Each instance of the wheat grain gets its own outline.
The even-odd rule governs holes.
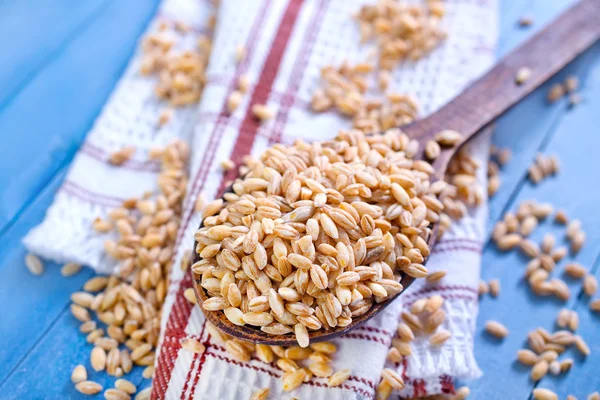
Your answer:
[[[254,104],[252,107],[252,112],[255,117],[261,121],[266,121],[271,119],[274,118],[275,114],[273,110],[266,105],[258,104]]]
[[[243,100],[243,96],[241,91],[233,91],[229,96],[227,100],[227,107],[229,112],[232,113],[237,109]]]
[[[492,296],[495,297],[499,296],[501,288],[500,283],[501,282],[497,279],[493,279],[488,282],[489,291]]]
[[[587,356],[591,354],[591,350],[587,344],[581,336],[575,336],[573,342],[572,342],[582,355]]]
[[[142,376],[146,379],[150,379],[153,378],[155,370],[155,369],[154,365],[149,365],[151,366],[147,366],[142,372]]]
[[[586,233],[582,231],[577,231],[579,232],[575,233],[571,240],[571,252],[573,253],[577,253],[580,251],[584,244],[586,239]]]
[[[413,332],[409,325],[405,323],[400,323],[398,326],[397,330],[398,336],[399,336],[401,340],[409,342],[413,340],[414,340],[415,337]]]
[[[107,400],[130,400],[131,396],[127,393],[121,390],[114,388],[109,388],[111,389],[107,389],[104,393],[104,398]]]
[[[441,270],[430,273],[426,278],[426,281],[430,283],[435,283],[440,281],[441,280],[446,276],[447,272],[444,270]]]
[[[268,388],[264,388],[262,389],[257,390],[259,391],[254,392],[250,400],[266,400],[270,392],[270,389]]]
[[[432,335],[430,338],[430,344],[434,346],[438,346],[442,344],[448,340],[452,335],[450,331],[444,330],[440,330]]]
[[[580,279],[585,277],[587,272],[587,270],[581,265],[577,263],[568,263],[564,268],[564,273],[575,279]]]
[[[485,281],[481,280],[480,279],[478,286],[478,292],[479,296],[481,296],[489,292],[489,286]]]
[[[81,269],[81,265],[76,263],[68,263],[64,264],[60,271],[62,276],[67,277],[72,276],[78,273]]]
[[[87,321],[81,324],[79,328],[80,332],[85,333],[90,333],[97,329],[97,325],[96,321],[90,320],[92,321]]]
[[[564,82],[564,86],[567,92],[568,93],[572,93],[576,91],[578,89],[579,85],[579,79],[575,76],[571,75],[566,78]]]
[[[239,342],[235,340],[227,340],[225,343],[226,350],[233,356],[240,361],[245,362],[249,361],[251,357],[250,352]]]
[[[558,353],[554,350],[546,350],[540,355],[541,359],[543,359],[550,363],[556,360],[558,356]]]
[[[97,346],[92,349],[91,354],[90,361],[92,368],[96,371],[101,371],[105,369],[107,361],[107,355],[104,349],[98,346]]]
[[[540,388],[535,388],[533,391],[533,399],[538,400],[558,400],[558,395],[554,392],[548,389]]]
[[[568,372],[571,368],[574,363],[573,359],[563,359],[565,360],[560,361],[560,372]]]
[[[539,356],[532,351],[527,349],[522,349],[518,351],[517,356],[517,360],[521,363],[525,365],[532,365],[536,364],[539,360]]]
[[[565,95],[565,90],[564,86],[560,83],[556,83],[552,85],[548,91],[547,96],[547,100],[551,103],[553,103]]]
[[[382,380],[388,384],[393,388],[399,390],[403,389],[405,385],[404,381],[400,375],[392,369],[388,368],[384,368],[382,372]]]
[[[349,379],[351,374],[351,370],[347,369],[345,369],[336,372],[329,377],[327,384],[330,387],[334,387],[342,385],[343,383]]]
[[[600,312],[600,299],[596,299],[596,300],[591,301],[589,305],[590,310],[596,312]]]
[[[546,344],[546,341],[538,331],[531,331],[528,335],[528,343],[532,350],[538,354],[542,352]]]
[[[496,241],[497,246],[500,250],[505,251],[512,249],[518,246],[522,242],[522,237],[518,234],[514,233],[510,233],[500,237]]]
[[[120,352],[118,347],[113,347],[108,353],[106,360],[106,370],[109,375],[113,376],[117,376],[117,369],[120,368],[121,361],[120,358]]]
[[[187,288],[184,292],[184,296],[188,302],[189,302],[192,304],[197,304],[197,300],[193,288]]]
[[[310,345],[310,346],[312,350],[327,354],[332,354],[336,352],[337,351],[337,347],[334,343],[330,342],[321,342],[317,343],[314,343]]]
[[[151,395],[151,391],[152,389],[153,388],[149,387],[142,390],[136,395],[135,400],[149,400]]]
[[[562,246],[555,249],[551,252],[550,256],[554,262],[558,262],[564,258],[567,255],[568,251],[566,247]]]
[[[312,349],[304,347],[297,346],[293,346],[284,350],[284,357],[293,360],[303,360],[307,359],[314,353]]]
[[[397,338],[392,339],[392,344],[398,351],[402,356],[408,356],[412,354],[412,351],[411,344],[408,342],[403,341]]]
[[[450,147],[454,146],[462,139],[462,135],[456,131],[450,130],[444,130],[436,134],[435,139],[441,146]]]
[[[520,245],[520,249],[523,253],[531,258],[535,258],[539,256],[540,252],[539,248],[536,243],[531,240],[527,239],[525,239],[520,242],[519,247]]]
[[[598,284],[597,280],[595,276],[590,274],[586,274],[584,278],[583,283],[583,287],[584,293],[588,296],[593,296],[597,291]]]
[[[308,369],[315,375],[313,376],[321,377],[326,378],[324,377],[329,377],[333,374],[333,370],[331,366],[324,362],[314,362],[310,364],[309,363]]]
[[[559,361],[553,360],[552,362],[551,360],[549,367],[549,371],[552,375],[556,376],[560,374],[561,372],[561,366]]]
[[[532,73],[532,72],[531,68],[525,67],[521,67],[517,72],[516,76],[515,77],[515,81],[518,85],[522,85],[524,83],[531,77]]]
[[[542,359],[535,364],[532,369],[531,372],[530,376],[533,381],[536,382],[542,379],[548,372],[549,367],[549,363],[547,361]]]
[[[75,304],[71,304],[70,309],[73,316],[77,319],[82,322],[86,322],[91,320],[91,317],[89,311],[83,307],[79,305]]]
[[[44,271],[44,266],[40,258],[35,255],[31,253],[28,253],[25,257],[25,264],[28,270],[34,275],[41,275]]]
[[[550,282],[553,288],[553,292],[556,297],[563,301],[567,301],[570,297],[570,291],[568,287],[565,282],[559,279],[554,279]]]
[[[75,386],[76,390],[83,394],[90,395],[96,394],[102,391],[103,387],[99,384],[93,381],[89,381],[85,380],[87,381],[82,381],[77,383]]]
[[[132,146],[128,146],[114,152],[110,155],[108,160],[112,165],[119,166],[130,160],[136,151],[136,148]]]
[[[456,390],[454,397],[452,397],[452,400],[463,400],[467,398],[470,394],[470,389],[466,386],[462,386]]]
[[[425,149],[425,153],[426,157],[430,160],[434,160],[438,158],[441,152],[441,147],[436,141],[430,140],[426,143]]]
[[[382,380],[378,386],[377,386],[375,398],[377,400],[387,400],[391,394],[393,390],[392,386],[386,381]]]
[[[73,383],[77,383],[88,380],[87,379],[87,372],[84,365],[77,365],[72,372],[71,376],[71,380]]]
[[[562,225],[565,225],[569,223],[569,219],[565,211],[561,209],[560,209],[556,211],[556,213],[554,219],[555,222]]]
[[[108,282],[108,278],[107,278],[103,276],[97,276],[86,281],[83,287],[84,290],[90,292],[98,292],[102,290],[107,286]]]
[[[204,352],[205,351],[205,347],[203,344],[196,340],[191,338],[185,338],[180,341],[180,343],[182,348],[194,353],[200,354]]]
[[[169,108],[162,110],[159,116],[158,123],[159,126],[162,126],[166,124],[170,121],[173,116],[174,112],[172,109]]]
[[[530,235],[538,225],[538,221],[536,217],[532,215],[528,215],[522,220],[520,228],[520,234],[524,237],[526,237]]]
[[[561,331],[554,332],[551,337],[550,340],[551,342],[562,345],[569,345],[573,343],[574,343],[575,339],[574,335],[569,331],[563,330],[559,330]]]
[[[574,236],[580,231],[581,231],[581,221],[578,219],[574,219],[569,222],[566,229],[566,236],[569,240],[573,240]]]
[[[291,391],[299,387],[302,383],[307,375],[305,369],[297,369],[297,370],[290,372],[285,373],[283,376],[283,391],[287,392]]]
[[[532,25],[534,21],[532,17],[530,16],[523,16],[519,18],[518,23],[521,27],[528,27]]]
[[[487,321],[485,325],[485,328],[487,332],[493,336],[494,336],[501,339],[506,337],[508,334],[508,330],[505,326],[500,323],[496,321]]]

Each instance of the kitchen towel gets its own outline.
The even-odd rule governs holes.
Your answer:
[[[398,396],[415,397],[452,392],[455,379],[471,379],[480,375],[473,353],[473,336],[477,311],[477,288],[486,210],[484,206],[474,210],[451,229],[435,248],[427,265],[430,270],[445,269],[449,275],[433,286],[417,282],[381,315],[334,342],[339,348],[332,364],[335,370],[350,368],[353,376],[339,388],[328,388],[324,378],[315,378],[291,393],[282,392],[281,370],[255,359],[245,363],[235,360],[218,341],[210,338],[202,312],[185,299],[183,291],[191,286],[191,276],[177,268],[172,269],[171,286],[163,313],[162,336],[153,388],[153,398],[244,399],[260,388],[271,387],[272,398],[349,399],[373,398],[383,365],[399,370],[407,386]],[[211,57],[208,69],[209,80],[200,103],[191,159],[191,181],[177,248],[176,266],[192,247],[194,233],[200,222],[200,215],[194,212],[194,201],[200,193],[208,199],[216,198],[236,172],[223,173],[220,162],[229,158],[239,165],[245,154],[258,155],[273,143],[291,143],[298,138],[311,141],[334,137],[340,128],[347,128],[350,122],[333,113],[314,114],[309,109],[312,92],[319,86],[321,67],[364,61],[370,50],[369,45],[359,46],[360,35],[352,15],[366,2],[337,0],[266,0],[246,2],[225,0],[220,2]],[[419,101],[423,115],[430,113],[459,93],[466,84],[487,69],[493,63],[496,34],[496,3],[490,0],[449,0],[444,2],[448,13],[442,21],[450,34],[444,44],[416,63],[406,62],[394,70],[391,91],[414,95]],[[443,326],[452,332],[452,338],[438,349],[432,349],[424,338],[413,342],[412,354],[400,365],[386,365],[386,355],[402,309],[417,299],[439,293],[445,300],[444,311],[448,314]],[[477,180],[485,185],[489,136],[484,136],[471,146],[471,153],[481,166]],[[248,77],[251,85],[240,106],[231,114],[227,109],[227,98],[236,89],[240,76]],[[260,123],[252,116],[251,107],[256,104],[267,104],[276,114],[272,120]],[[205,352],[193,353],[181,347],[181,341],[192,337],[205,345]],[[240,63],[231,62],[240,46],[246,51]]]
[[[191,276],[177,267],[192,247],[193,235],[201,219],[194,209],[195,199],[201,194],[208,199],[217,197],[234,172],[224,174],[219,162],[231,158],[238,166],[245,154],[258,155],[274,142],[292,143],[297,137],[309,141],[331,138],[351,123],[334,112],[315,114],[309,110],[312,93],[320,84],[320,70],[325,66],[364,61],[372,51],[373,43],[360,44],[360,33],[353,16],[366,1],[352,0],[222,0],[219,4],[206,85],[199,105],[178,108],[169,123],[159,128],[156,122],[164,104],[154,96],[155,78],[140,75],[141,53],[137,53],[84,143],[42,224],[31,231],[24,241],[31,252],[60,262],[75,261],[109,274],[118,266],[103,253],[104,237],[91,229],[94,218],[103,217],[123,200],[156,189],[157,164],[146,161],[151,148],[179,138],[189,141],[192,148],[190,182],[171,275],[169,293],[163,311],[162,332],[153,385],[153,398],[248,399],[258,389],[270,386],[273,398],[350,399],[373,399],[383,366],[398,369],[407,386],[399,395],[413,397],[452,392],[455,379],[470,379],[480,375],[473,353],[473,336],[477,307],[477,287],[486,209],[480,206],[452,227],[434,249],[427,265],[430,270],[445,269],[449,274],[435,286],[418,281],[390,307],[374,319],[334,342],[339,348],[332,364],[335,370],[350,368],[353,375],[339,388],[328,388],[325,379],[316,377],[292,393],[282,393],[281,370],[254,359],[245,364],[233,359],[218,342],[209,337],[202,312],[186,300],[182,292],[191,286]],[[443,24],[449,35],[442,45],[417,62],[405,62],[394,69],[390,91],[413,95],[420,104],[420,117],[429,114],[451,99],[493,63],[496,37],[496,0],[446,0]],[[439,348],[433,350],[425,339],[417,338],[412,345],[413,354],[398,366],[387,363],[385,358],[402,310],[417,299],[439,293],[445,300],[446,321],[443,326],[452,332],[452,338]],[[214,9],[212,2],[201,0],[166,0],[148,32],[157,31],[161,22],[183,21],[194,29],[180,35],[179,46],[192,46],[207,29],[207,22]],[[480,162],[478,181],[485,185],[489,135],[471,145],[471,155]],[[227,112],[227,100],[243,75],[251,84],[239,107],[232,113]],[[138,148],[132,160],[117,168],[106,162],[111,153],[131,144]],[[253,104],[267,104],[275,113],[274,119],[259,124],[250,112]],[[181,348],[181,341],[189,336],[205,344],[205,351],[199,355]],[[241,47],[243,58],[236,62]]]
[[[109,235],[99,235],[92,227],[95,218],[107,219],[108,211],[121,205],[125,199],[138,197],[147,192],[156,192],[160,162],[149,160],[149,154],[153,147],[163,147],[177,139],[190,142],[195,128],[197,107],[196,103],[174,108],[170,120],[163,125],[159,124],[159,115],[170,106],[155,95],[158,78],[156,74],[148,76],[140,73],[144,60],[143,50],[140,46],[133,56],[123,75],[76,155],[66,177],[42,223],[30,231],[23,241],[28,250],[45,258],[58,262],[75,262],[92,268],[100,273],[112,273],[118,268],[118,262],[104,254],[104,240],[115,239]],[[178,0],[167,0],[162,3],[156,16],[150,24],[146,33],[159,33],[174,45],[172,52],[176,54],[194,48],[200,37],[210,34],[209,22],[215,11],[210,1]],[[109,161],[111,154],[131,145],[137,150],[130,160],[119,166],[112,165]],[[176,29],[180,26],[186,29]]]

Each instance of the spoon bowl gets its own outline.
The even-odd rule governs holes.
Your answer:
[[[463,144],[490,125],[494,120],[545,82],[580,54],[600,39],[600,0],[582,0],[518,48],[499,61],[493,68],[453,100],[428,117],[403,127],[402,131],[411,138],[418,141],[422,150],[429,140],[434,140],[437,133],[443,129],[448,129],[462,133],[461,140],[452,147],[444,148],[437,159],[431,163],[435,171],[430,181],[442,179],[445,175],[449,162]],[[298,344],[294,335],[273,335],[263,332],[258,327],[236,325],[229,321],[222,311],[209,311],[202,308],[202,303],[210,297],[201,285],[201,276],[194,274],[193,284],[198,304],[209,321],[223,332],[238,339],[263,344],[290,346]],[[399,293],[380,303],[376,303],[363,315],[353,318],[348,326],[325,330],[309,331],[311,343],[328,340],[338,337],[364,323],[382,311],[411,285],[415,279],[404,273],[400,282],[404,289]],[[518,71],[521,67],[529,67],[532,72],[531,78],[518,84],[514,81]],[[438,237],[435,224],[427,240],[428,247],[432,249]],[[200,255],[194,252],[192,264],[200,260]],[[233,191],[230,186],[225,192]]]
[[[201,285],[201,276],[194,274],[193,279],[193,285],[197,300],[199,305],[207,319],[221,331],[238,339],[255,343],[272,345],[291,346],[298,345],[294,335],[273,335],[263,332],[259,328],[248,325],[240,326],[234,324],[228,320],[223,312],[217,312],[205,310],[202,306],[203,301],[209,298],[205,290]],[[391,302],[403,292],[401,292],[383,302],[374,304],[368,312],[358,317],[352,319],[352,323],[345,327],[338,327],[327,330],[309,331],[311,343],[330,340],[342,335],[361,325],[380,312]],[[401,283],[405,289],[414,282],[415,278],[411,277],[407,275],[403,275]],[[193,259],[193,263],[200,260],[199,254],[195,253]]]

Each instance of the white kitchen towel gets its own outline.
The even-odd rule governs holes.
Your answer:
[[[332,112],[316,115],[309,110],[311,94],[319,85],[320,69],[325,66],[363,61],[370,50],[370,45],[359,46],[359,32],[352,15],[366,2],[342,0],[262,0],[248,1],[224,0],[220,2],[208,74],[208,82],[199,106],[198,119],[192,143],[191,179],[176,247],[175,266],[193,246],[193,236],[201,218],[194,210],[195,199],[202,193],[207,199],[216,198],[235,171],[224,174],[218,163],[229,158],[239,165],[245,154],[258,155],[274,142],[292,143],[297,137],[309,141],[331,138],[350,123]],[[482,206],[453,227],[435,248],[427,265],[430,270],[447,269],[449,275],[436,285],[416,283],[389,308],[372,321],[335,341],[339,349],[333,363],[334,369],[350,368],[353,376],[339,388],[328,388],[324,378],[315,378],[292,393],[283,393],[280,378],[283,371],[255,359],[245,363],[234,360],[221,345],[210,338],[206,329],[206,321],[199,308],[190,304],[182,293],[191,286],[191,275],[172,267],[170,288],[163,312],[161,341],[153,386],[153,399],[244,399],[260,388],[271,387],[272,398],[335,399],[373,399],[401,309],[417,299],[437,293],[446,299],[444,309],[448,316],[444,325],[454,336],[435,351],[425,341],[417,339],[413,345],[413,355],[400,365],[394,365],[405,379],[406,389],[399,396],[420,396],[452,392],[454,379],[476,378],[480,373],[473,355],[473,335],[477,309],[477,287],[486,209]],[[395,92],[411,94],[418,99],[424,115],[433,111],[449,100],[493,63],[496,37],[496,0],[446,0],[447,14],[442,21],[450,34],[444,44],[416,63],[406,62],[394,71],[392,88]],[[240,107],[230,115],[226,103],[242,74],[249,78],[251,86]],[[483,137],[472,147],[472,155],[480,161],[479,182],[485,183],[489,137]],[[260,125],[252,116],[251,107],[255,104],[267,104],[275,113],[275,118]],[[201,341],[207,349],[201,353],[193,353],[181,348],[181,340],[189,337]],[[232,61],[239,45],[245,49],[245,56],[238,64]]]
[[[42,223],[30,231],[23,241],[28,250],[45,258],[60,262],[75,262],[88,266],[101,273],[112,273],[118,266],[117,261],[105,255],[103,244],[106,239],[112,239],[111,235],[100,235],[92,229],[93,220],[99,217],[104,219],[112,208],[119,207],[125,199],[139,197],[146,192],[156,192],[159,161],[148,161],[149,150],[155,146],[164,146],[178,138],[189,142],[195,129],[197,108],[196,104],[175,108],[171,119],[161,127],[158,123],[159,115],[168,105],[154,94],[158,78],[141,75],[140,69],[143,58],[141,48],[134,55],[122,77],[75,157],[67,175]],[[146,33],[157,33],[160,25],[165,24],[171,28],[167,34],[175,36],[175,47],[170,51],[177,53],[197,46],[199,36],[209,33],[209,20],[215,11],[210,1],[178,0],[165,0]],[[120,166],[113,166],[108,161],[110,154],[127,146],[133,146],[137,149],[132,159]],[[177,22],[185,24],[191,29],[186,33],[172,29]]]

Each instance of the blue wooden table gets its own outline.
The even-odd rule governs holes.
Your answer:
[[[68,309],[70,294],[92,275],[88,269],[70,278],[62,278],[56,265],[48,264],[42,277],[32,276],[23,265],[25,250],[19,241],[29,230],[40,222],[64,176],[69,164],[127,63],[139,37],[158,8],[158,0],[36,0],[6,0],[0,3],[0,49],[4,57],[0,70],[0,263],[0,398],[5,399],[52,399],[79,398],[69,380],[72,367],[88,359],[90,349]],[[573,73],[581,78],[583,102],[571,110],[565,99],[549,106],[545,101],[546,85],[501,119],[497,125],[495,144],[513,148],[513,160],[502,171],[502,188],[490,203],[490,223],[525,199],[547,200],[583,221],[588,243],[575,258],[600,279],[600,215],[598,211],[600,175],[597,171],[600,137],[597,131],[600,107],[600,47],[595,47],[570,65],[554,81]],[[554,389],[563,400],[567,394],[576,394],[580,400],[600,387],[600,317],[589,312],[588,299],[581,294],[579,282],[567,281],[573,294],[565,305],[551,299],[532,296],[521,279],[526,261],[515,253],[499,254],[489,242],[484,249],[482,274],[484,279],[499,278],[502,283],[502,295],[496,299],[486,297],[482,299],[476,338],[476,355],[484,374],[482,379],[469,384],[474,399],[528,399],[535,385],[528,379],[528,370],[514,362],[516,351],[523,347],[527,332],[540,325],[551,331],[558,310],[563,306],[578,310],[581,319],[579,332],[591,346],[592,354],[585,359],[574,352],[575,365],[568,375],[544,378],[537,386]],[[505,54],[572,3],[566,0],[501,0],[499,55]],[[537,152],[554,153],[561,159],[561,174],[534,187],[526,180],[526,170]],[[481,333],[483,324],[488,318],[503,321],[512,333],[503,341],[491,340]],[[563,235],[558,227],[547,221],[532,237],[538,241],[547,230]],[[523,15],[534,16],[534,26],[524,29],[515,23]],[[149,385],[138,368],[129,378],[142,388]],[[91,377],[108,387],[112,386],[114,378],[92,373]]]

